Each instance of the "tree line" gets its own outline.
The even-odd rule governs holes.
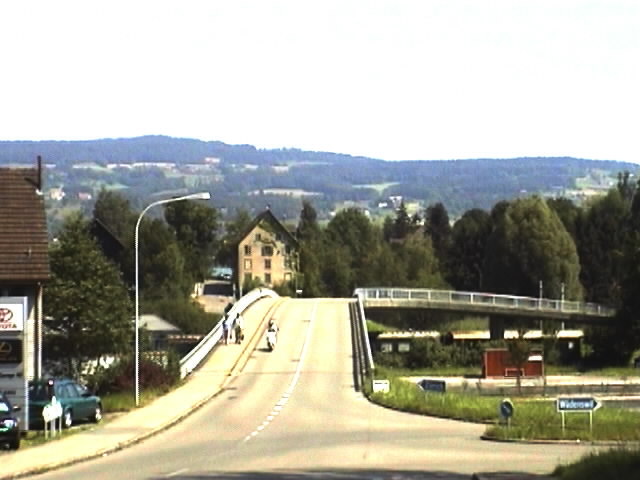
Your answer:
[[[619,175],[617,185],[605,195],[579,207],[565,198],[545,199],[535,195],[496,203],[491,210],[469,209],[453,225],[444,203],[432,203],[422,212],[410,216],[403,204],[381,224],[372,222],[363,209],[349,208],[337,212],[326,224],[321,224],[312,202],[303,200],[297,224],[292,226],[300,245],[300,275],[291,283],[275,287],[282,294],[295,295],[295,288],[302,288],[305,297],[351,297],[356,287],[381,286],[449,289],[552,298],[596,302],[615,307],[619,312],[615,327],[588,329],[588,341],[592,348],[591,358],[598,363],[625,363],[640,344],[640,297],[635,293],[640,282],[640,188],[627,172]],[[50,249],[52,278],[45,291],[46,335],[45,355],[51,359],[67,359],[69,369],[102,355],[131,353],[132,349],[134,262],[134,229],[139,213],[120,192],[102,190],[90,215],[78,213],[68,217]],[[142,220],[139,231],[139,276],[142,313],[156,313],[190,333],[206,333],[219,318],[206,314],[190,298],[194,283],[206,278],[214,265],[236,265],[235,246],[253,218],[242,207],[224,223],[218,210],[202,203],[182,200],[151,211]],[[102,233],[96,234],[95,225],[101,225]]]
[[[566,198],[544,199],[536,195],[496,203],[490,211],[475,208],[467,211],[452,226],[447,211],[442,202],[429,205],[422,214],[409,216],[403,203],[393,216],[386,218],[383,225],[374,225],[361,210],[353,208],[338,212],[323,229],[319,226],[315,210],[309,202],[304,203],[297,229],[298,238],[301,244],[301,266],[305,296],[351,296],[355,287],[382,286],[448,289],[594,302],[617,308],[619,313],[614,327],[587,329],[587,341],[592,349],[590,359],[600,364],[626,362],[640,343],[640,300],[636,292],[640,281],[640,190],[629,174],[619,174],[617,185],[605,194],[580,207]]]

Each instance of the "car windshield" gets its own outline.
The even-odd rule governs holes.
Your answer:
[[[6,402],[0,401],[0,413],[6,413],[10,411],[11,410],[9,406]]]

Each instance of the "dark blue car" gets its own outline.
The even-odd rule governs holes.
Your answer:
[[[7,445],[12,449],[18,449],[20,445],[20,424],[16,413],[20,408],[16,406],[13,406],[7,397],[0,391],[0,446]]]

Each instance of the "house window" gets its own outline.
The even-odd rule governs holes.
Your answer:
[[[252,268],[252,260],[250,259],[245,259],[244,262],[244,269],[247,270],[251,270]]]
[[[286,256],[284,260],[284,267],[290,269],[292,268],[292,262],[290,257],[288,256]]]
[[[251,254],[251,245],[245,245],[244,248],[244,254],[248,256],[252,255]]]
[[[410,343],[408,342],[402,342],[398,344],[398,352],[403,353],[409,352],[410,350]]]
[[[272,269],[271,268],[271,259],[265,259],[264,264],[264,268],[268,270]]]
[[[285,273],[284,277],[287,282],[291,281],[292,277],[292,274],[290,272],[286,272],[288,273]]]
[[[267,284],[271,284],[271,274],[269,273],[265,273],[265,283]]]
[[[381,342],[380,348],[381,352],[388,353],[394,352],[393,351],[393,344],[389,342],[383,342],[382,344]]]
[[[262,240],[261,236],[261,233],[256,233],[255,236],[255,241],[260,241]]]
[[[263,246],[262,249],[262,256],[273,256],[273,247],[271,246]]]

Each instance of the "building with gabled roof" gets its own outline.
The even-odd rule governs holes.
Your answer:
[[[43,287],[50,277],[47,225],[42,187],[42,163],[38,156],[38,168],[0,168],[0,340],[6,345],[14,345],[22,350],[16,358],[11,357],[0,362],[1,381],[19,376],[29,379],[39,377],[42,373],[42,349]]]
[[[298,273],[298,256],[299,244],[293,235],[275,216],[268,207],[255,218],[240,239],[237,246],[237,263],[236,278],[241,294],[244,286],[257,282],[264,286],[269,287],[293,281]]]

